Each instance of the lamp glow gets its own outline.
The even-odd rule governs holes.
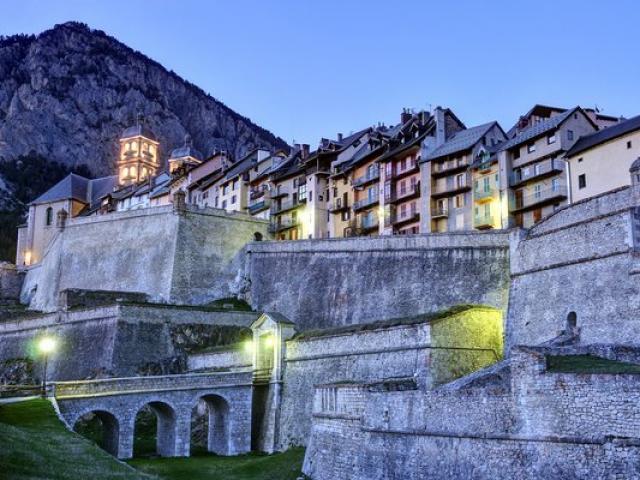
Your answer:
[[[51,353],[55,348],[56,347],[56,343],[54,339],[50,337],[44,337],[39,341],[38,346],[39,349],[42,353],[47,354]]]
[[[245,351],[249,353],[253,352],[253,341],[251,340],[247,340],[244,344],[243,346]]]
[[[266,347],[271,348],[269,347],[273,347],[274,343],[274,341],[273,336],[269,336],[264,339],[264,343]]]

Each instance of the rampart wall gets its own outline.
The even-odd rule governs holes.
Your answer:
[[[22,301],[37,310],[53,311],[57,308],[59,293],[66,289],[107,290],[147,293],[152,301],[188,304],[202,304],[215,299],[234,295],[238,288],[236,276],[241,267],[233,266],[234,260],[238,259],[245,244],[253,240],[256,232],[266,236],[267,223],[242,214],[233,214],[215,209],[190,208],[182,212],[174,212],[171,206],[166,206],[88,217],[77,217],[70,220],[63,230],[59,232],[45,251],[41,262],[28,270],[22,292]]]
[[[509,237],[507,232],[482,233],[466,232],[461,233],[387,237],[252,243],[248,245],[245,277],[251,281],[247,289],[247,297],[254,309],[264,311],[278,311],[294,321],[300,331],[369,322],[435,312],[460,304],[483,304],[507,311],[509,280]]]
[[[50,361],[49,378],[59,380],[71,380],[102,377],[178,373],[186,370],[186,355],[191,349],[233,343],[251,336],[248,326],[257,318],[257,314],[251,312],[213,311],[189,307],[182,307],[130,305],[115,305],[47,314],[10,321],[0,322],[0,362],[30,361],[39,364],[40,359],[36,350],[36,340],[43,334],[53,335],[57,339],[58,347]],[[35,369],[38,376],[41,370]]]
[[[339,478],[364,479],[374,478],[420,480],[424,479],[467,478],[481,479],[544,478],[580,479],[595,478],[638,478],[640,471],[637,461],[640,450],[640,382],[637,374],[585,374],[553,373],[546,371],[544,355],[525,350],[515,352],[511,360],[511,381],[509,385],[432,391],[390,391],[363,384],[323,385],[316,390],[312,433],[303,470],[315,480]],[[337,391],[347,389],[347,394]]]
[[[625,188],[585,200],[560,210],[525,232],[512,233],[510,264],[512,276],[507,324],[508,346],[519,344],[536,345],[552,338],[566,328],[566,319],[569,312],[575,312],[582,343],[632,343],[640,334],[640,326],[632,320],[640,309],[640,258],[634,250],[632,209],[633,204],[632,188]]]

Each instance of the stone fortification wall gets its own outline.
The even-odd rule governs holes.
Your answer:
[[[181,307],[130,305],[116,305],[48,314],[0,323],[0,361],[14,361],[18,359],[31,359],[39,364],[35,343],[42,334],[54,335],[58,341],[58,350],[51,356],[49,373],[50,379],[69,380],[111,376],[120,376],[176,373],[186,370],[186,354],[193,349],[232,343],[251,336],[249,325],[257,318],[257,314],[250,312],[211,311],[189,307]]]
[[[406,377],[417,377],[426,378],[426,369],[428,361],[429,324],[418,324],[374,329],[376,330],[322,336],[290,341],[286,343],[286,356],[282,405],[280,423],[280,448],[284,449],[292,445],[306,445],[311,427],[311,414],[313,406],[313,394],[315,385],[346,380],[374,381],[383,378]]]
[[[490,233],[464,232],[466,233],[366,238],[254,243],[247,246],[246,278],[250,280],[248,299],[255,309],[265,311],[278,311],[294,321],[299,330],[340,326],[439,311],[458,304],[484,304],[506,310],[509,284],[508,234],[503,232]]]
[[[229,347],[220,347],[212,351],[198,352],[187,355],[187,367],[189,371],[237,371],[249,369],[253,368],[253,352],[241,344],[237,344]]]
[[[17,302],[20,296],[20,292],[22,285],[24,275],[16,269],[15,265],[7,262],[0,262],[0,308],[3,303],[13,302]]]
[[[363,384],[324,386],[316,390],[312,433],[303,470],[315,480],[334,478],[366,479],[379,478],[415,480],[449,478],[503,479],[520,478],[530,479],[545,478],[581,479],[594,478],[637,478],[640,474],[640,376],[636,374],[586,374],[552,373],[545,370],[545,355],[528,349],[515,351],[510,361],[511,381],[507,384],[499,382],[478,388],[461,385],[458,389],[443,388],[432,391],[395,391]],[[328,389],[339,390],[346,387],[350,392],[327,394]]]
[[[513,233],[510,258],[512,278],[507,325],[508,347],[517,344],[535,345],[550,339],[566,328],[566,319],[569,312],[575,312],[582,343],[628,343],[640,334],[640,327],[632,321],[640,307],[640,279],[637,253],[634,252],[631,208],[634,203],[630,188],[624,188],[586,200],[560,210],[528,231]]]
[[[190,303],[200,304],[229,295],[236,287],[234,281],[239,267],[232,265],[240,257],[243,246],[254,238],[255,231],[266,236],[267,223],[241,214],[228,214],[221,210],[190,208],[182,212],[174,212],[171,206],[167,206],[88,217],[77,217],[69,221],[47,248],[41,262],[28,270],[22,293],[22,301],[37,310],[54,311],[58,305],[59,292],[66,289],[107,290],[145,293],[155,302]]]

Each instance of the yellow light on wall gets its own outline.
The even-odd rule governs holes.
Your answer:
[[[264,339],[264,345],[269,348],[273,347],[274,345],[274,340],[273,336],[270,335],[265,338]]]
[[[245,340],[243,347],[246,353],[252,353],[254,348],[252,340],[247,340],[246,342]]]
[[[24,264],[28,266],[31,265],[32,256],[32,252],[29,250],[28,250],[24,252]]]

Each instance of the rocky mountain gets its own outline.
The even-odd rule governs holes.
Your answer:
[[[82,169],[95,176],[113,174],[118,145],[117,140],[123,129],[131,125],[139,114],[160,139],[162,160],[166,161],[171,149],[182,145],[186,133],[190,135],[196,148],[206,155],[220,149],[232,152],[237,159],[254,147],[285,148],[286,142],[229,108],[197,87],[161,65],[104,33],[75,22],[69,22],[37,35],[18,35],[0,38],[0,217],[23,200],[11,201],[15,191],[24,189],[24,185],[14,185],[2,171],[15,171],[25,159],[44,159],[62,166],[61,172]],[[56,181],[60,178],[47,178],[45,184]]]

